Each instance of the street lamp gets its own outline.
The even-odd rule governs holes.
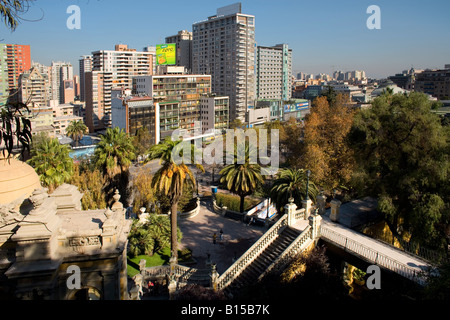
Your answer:
[[[309,195],[309,179],[311,171],[309,170],[306,171],[307,177],[306,193],[306,200],[310,200]]]

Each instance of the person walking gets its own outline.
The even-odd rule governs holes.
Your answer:
[[[223,241],[223,231],[224,230],[220,229],[219,236],[220,241]]]
[[[213,243],[215,246],[216,243],[217,235],[215,232],[213,235]]]

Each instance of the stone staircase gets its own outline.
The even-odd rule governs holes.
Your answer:
[[[301,233],[297,230],[293,229],[289,227],[285,227],[273,242],[262,251],[258,257],[251,262],[239,276],[234,279],[226,289],[230,293],[241,288],[256,282],[260,279],[268,268],[292,243]]]

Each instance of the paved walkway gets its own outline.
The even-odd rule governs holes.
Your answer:
[[[411,271],[417,274],[426,270],[429,265],[427,262],[411,254],[401,251],[401,250],[365,235],[340,224],[332,222],[327,215],[323,215],[322,226],[333,232],[326,236],[323,231],[322,237],[330,241],[346,247],[347,251],[356,253],[364,257],[370,261],[375,261],[379,264],[401,274],[407,274]]]
[[[233,262],[234,257],[239,257],[266,231],[265,227],[252,225],[248,226],[242,222],[223,217],[213,211],[211,202],[202,200],[200,211],[195,217],[184,220],[179,220],[179,227],[183,234],[180,249],[187,247],[193,250],[193,257],[197,260],[197,264],[192,266],[199,269],[204,269],[209,268],[206,264],[208,253],[212,262],[216,263],[219,274],[223,273]],[[223,240],[219,240],[219,233],[222,228],[223,232]],[[216,233],[217,237],[216,244],[213,244],[213,234]]]

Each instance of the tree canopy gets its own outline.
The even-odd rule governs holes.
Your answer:
[[[386,93],[374,100],[371,108],[363,110],[356,115],[349,137],[358,163],[358,169],[355,175],[355,185],[359,186],[361,191],[379,198],[379,209],[383,214],[394,236],[434,247],[442,247],[446,241],[445,230],[450,218],[449,205],[450,186],[448,182],[450,175],[450,128],[442,126],[439,117],[431,111],[437,106],[423,93],[412,93],[407,95]]]
[[[353,152],[349,147],[347,143],[347,137],[353,122],[354,111],[349,104],[348,97],[339,94],[328,101],[328,96],[319,97],[315,99],[310,113],[305,122],[304,131],[303,146],[298,167],[311,170],[312,175],[312,179],[319,187],[329,191],[335,188],[346,186],[350,180],[354,167],[354,161]]]

